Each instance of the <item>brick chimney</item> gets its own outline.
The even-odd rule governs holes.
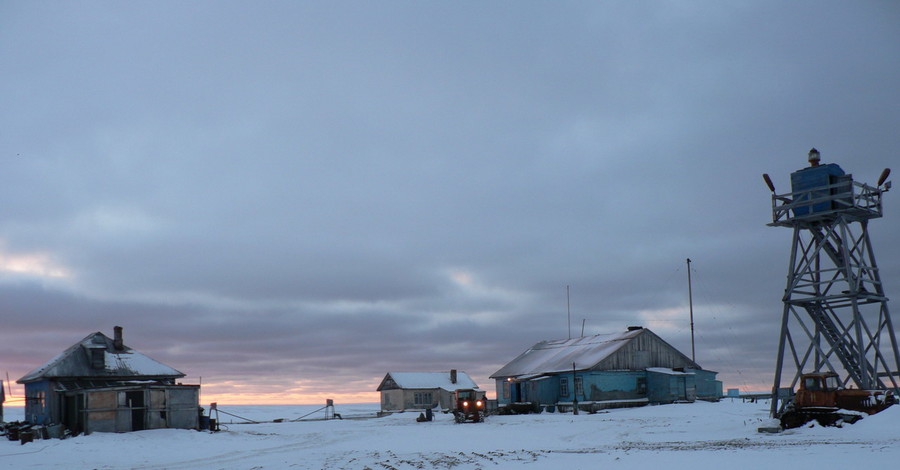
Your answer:
[[[452,384],[456,384],[457,382],[457,370],[455,369],[451,369],[450,372],[450,380]]]
[[[114,348],[116,351],[120,351],[124,350],[123,337],[123,328],[120,326],[114,326]]]

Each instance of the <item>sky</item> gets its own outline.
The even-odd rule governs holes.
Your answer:
[[[642,324],[685,353],[691,350],[686,258],[690,258],[697,363],[718,373],[726,388],[765,390],[772,384],[791,238],[790,229],[771,227],[771,197],[760,175],[769,172],[779,192],[789,192],[789,173],[804,167],[811,146],[859,180],[873,185],[884,168],[896,163],[897,130],[900,126],[900,5],[892,1],[812,1],[462,2],[10,1],[0,1],[0,369],[14,381],[89,334],[122,325],[126,344],[187,374],[186,383],[203,383],[203,400],[253,404],[378,401],[375,389],[387,372],[460,369],[493,393],[490,375],[537,341],[620,331]],[[887,192],[884,215],[868,225],[887,296],[900,296],[900,199]]]

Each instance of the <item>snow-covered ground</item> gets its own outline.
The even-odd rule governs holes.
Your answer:
[[[863,464],[874,467],[893,468],[900,458],[900,405],[843,428],[804,427],[774,435],[757,433],[757,428],[767,420],[767,402],[747,403],[725,399],[718,403],[681,404],[614,410],[604,413],[579,415],[550,413],[536,415],[490,416],[484,424],[455,424],[451,416],[438,413],[434,422],[416,423],[417,413],[400,413],[381,418],[248,424],[236,424],[241,420],[222,415],[223,431],[216,433],[181,430],[155,430],[121,434],[98,433],[62,440],[40,440],[23,445],[7,440],[0,441],[0,468],[135,469],[493,469],[519,467],[536,469],[651,468],[664,465],[668,469],[720,468],[757,469],[782,467],[829,468]],[[222,406],[220,410],[256,420],[295,419],[315,410],[315,406]],[[336,406],[336,411],[344,416],[374,415],[378,404]],[[21,408],[6,408],[6,420],[21,418]]]

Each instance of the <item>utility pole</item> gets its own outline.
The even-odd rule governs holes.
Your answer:
[[[567,292],[567,323],[568,339],[571,339],[571,322],[570,307],[569,292],[569,288],[568,284],[566,288]]]
[[[695,355],[694,321],[693,317],[692,298],[691,271],[691,262],[690,258],[686,258],[687,265],[688,277],[689,299],[690,322],[691,336],[691,346],[692,354],[691,358],[693,362],[696,362]]]
[[[577,389],[575,385],[576,381],[576,365],[573,361],[573,379],[572,383],[573,401],[573,415],[579,415],[577,396]]]

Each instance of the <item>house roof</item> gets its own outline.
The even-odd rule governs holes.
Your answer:
[[[645,369],[650,372],[667,375],[694,375],[694,373],[692,372],[677,371],[669,368],[654,367]]]
[[[449,370],[442,372],[388,372],[376,391],[399,388],[402,389],[435,389],[440,388],[449,391],[453,391],[459,389],[479,389],[478,385],[463,371],[458,371],[456,383],[452,383]],[[393,384],[389,383],[393,380]]]
[[[541,341],[530,348],[493,374],[490,378],[517,377],[530,376],[535,377],[543,374],[569,372],[576,370],[586,370],[594,368],[599,363],[612,355],[635,338],[649,330],[641,328],[629,328],[628,331],[618,333],[597,335],[570,339]]]
[[[182,378],[185,374],[124,345],[118,351],[115,347],[114,341],[99,331],[91,334],[59,354],[43,365],[33,370],[18,380],[17,383],[25,383],[48,379],[115,379],[119,380],[132,379]],[[97,350],[103,351],[103,367],[92,367],[92,353]]]

